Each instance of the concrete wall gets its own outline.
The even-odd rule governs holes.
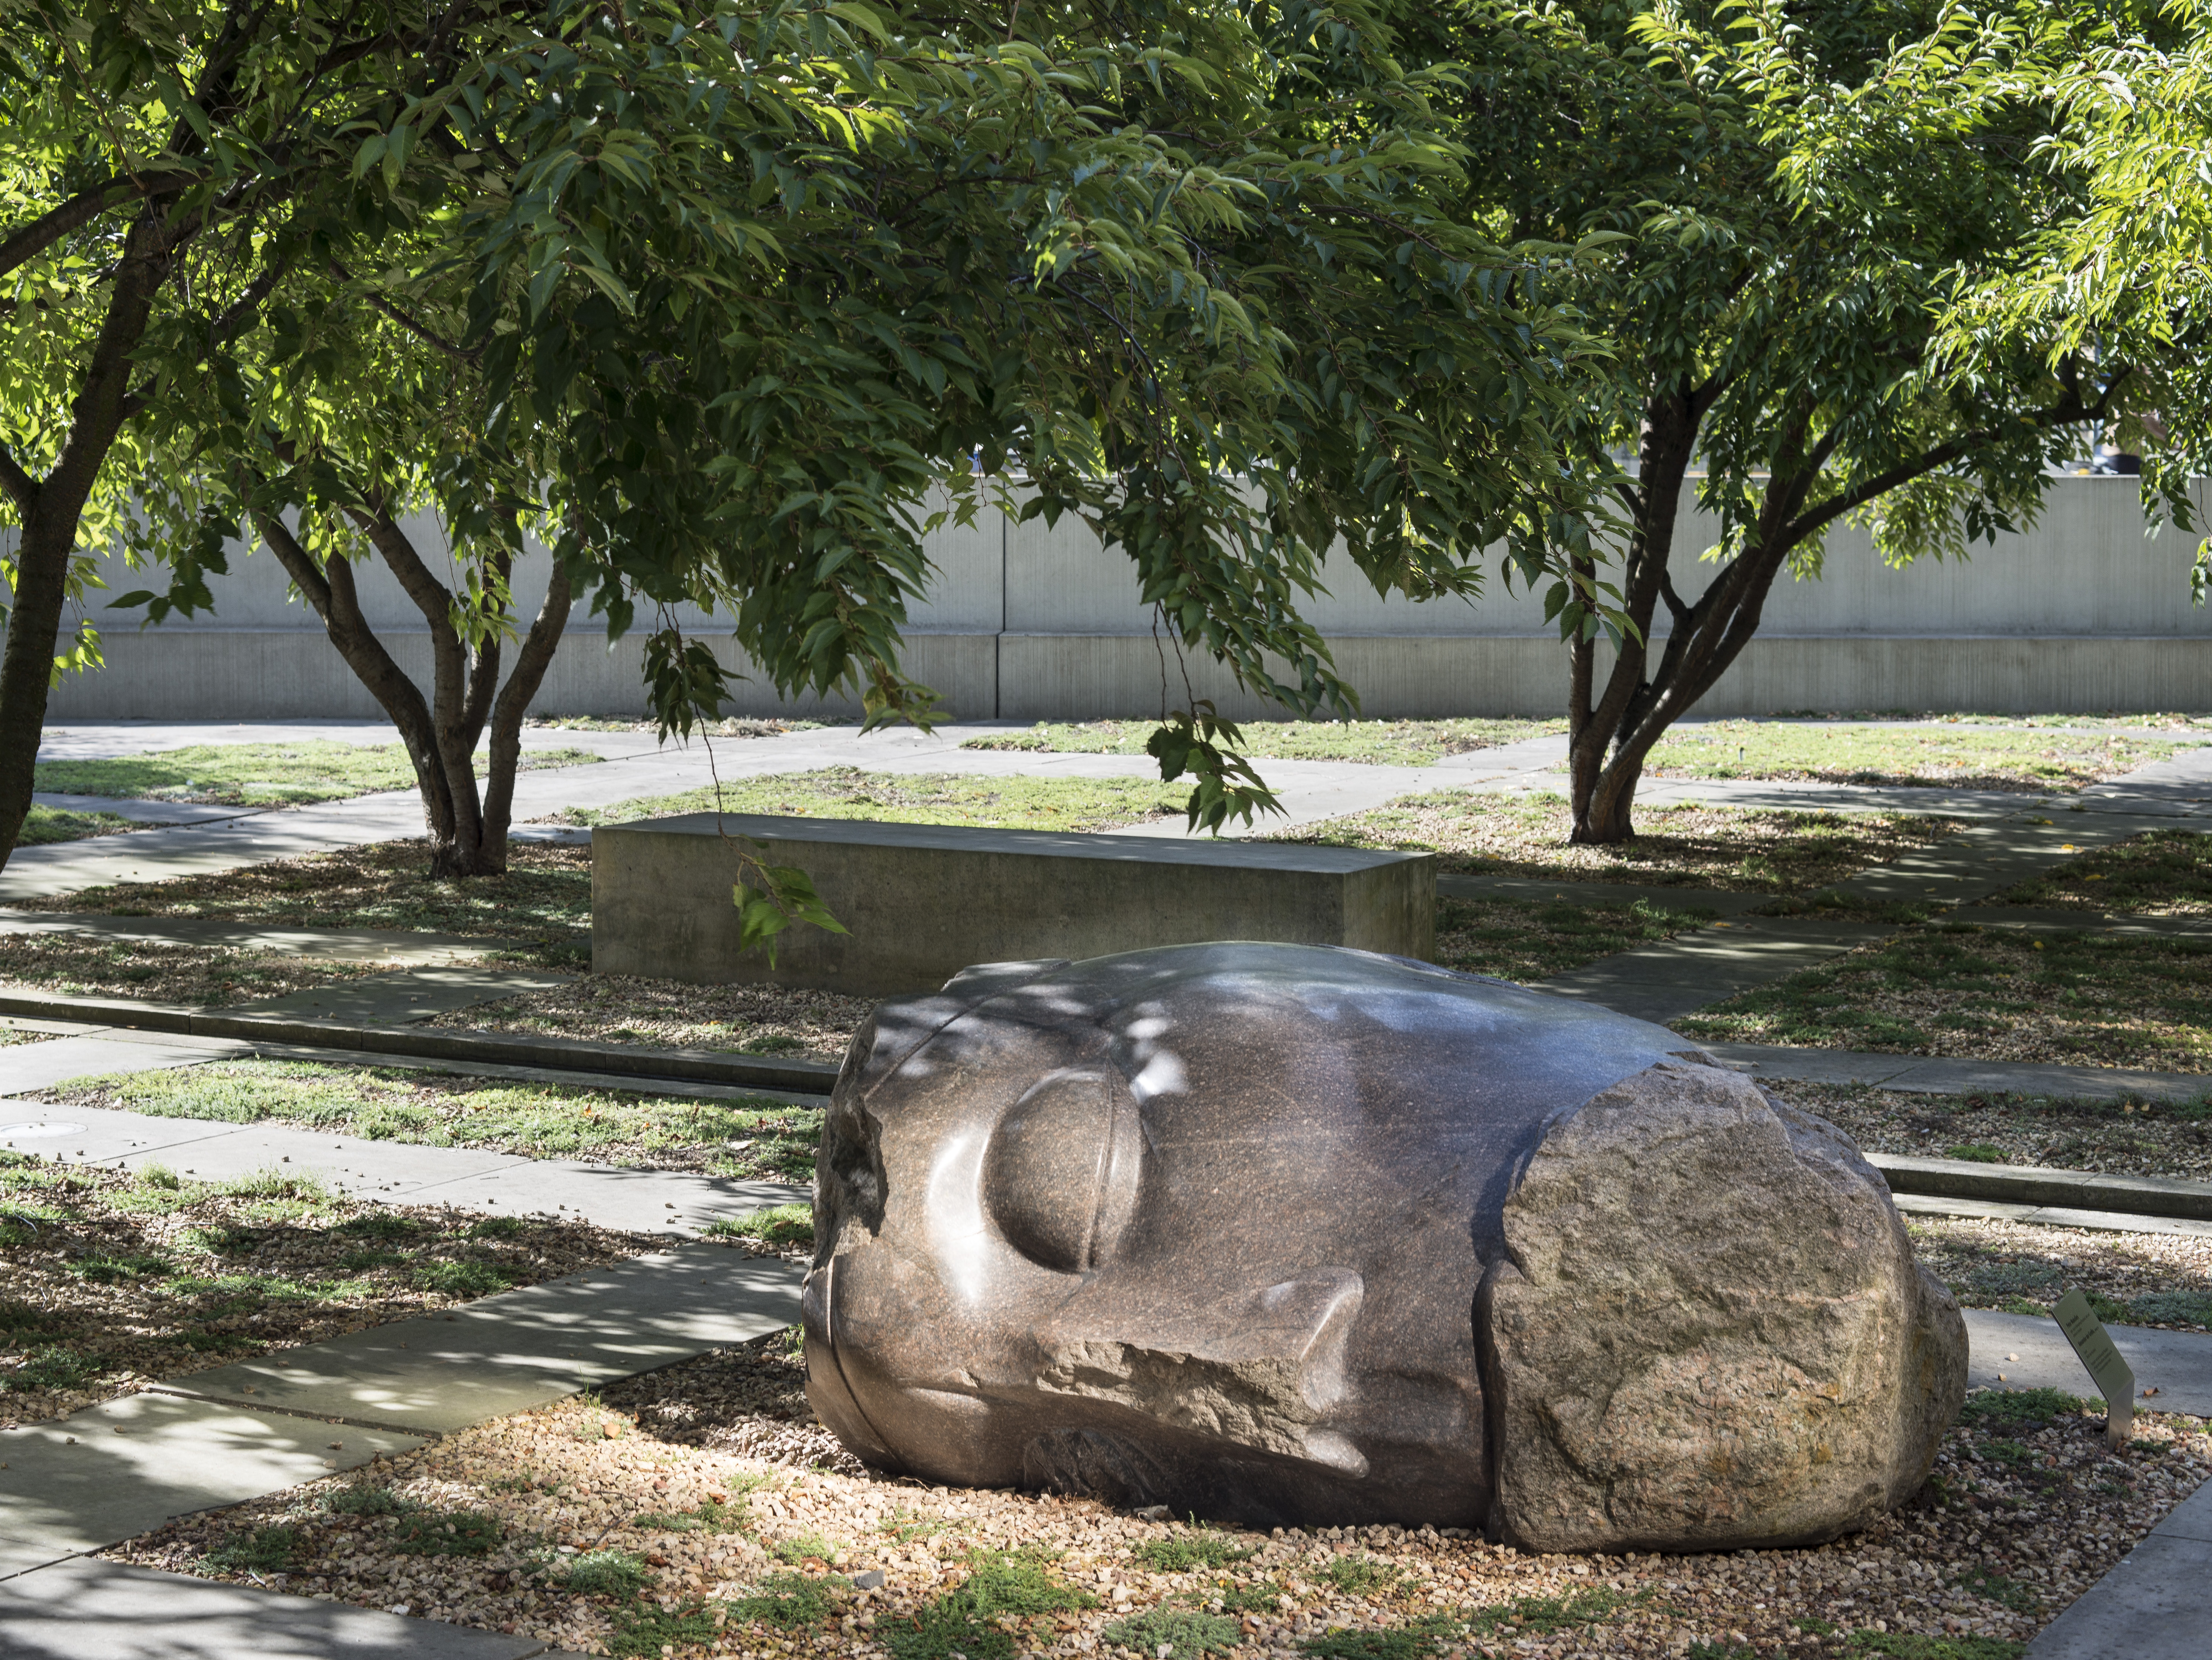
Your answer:
[[[2212,709],[2212,610],[2191,607],[2187,578],[2197,538],[2169,528],[2147,538],[2133,479],[2071,477],[2057,482],[2036,530],[1978,547],[1969,561],[1885,569],[1863,532],[1841,527],[1831,538],[1822,580],[1780,582],[1768,602],[1762,634],[1701,708],[1712,715],[1808,708],[1948,708],[1993,710]],[[1180,663],[1170,642],[1156,643],[1126,557],[1103,550],[1079,520],[1015,525],[987,512],[972,530],[949,526],[929,543],[938,573],[908,630],[908,666],[960,718],[1033,720],[1150,714],[1183,700],[1183,681],[1240,717],[1268,713],[1205,660]],[[241,552],[216,586],[216,612],[140,632],[119,612],[103,617],[107,669],[67,682],[54,696],[53,719],[370,717],[377,713],[265,551]],[[1332,559],[1324,574],[1328,592],[1307,607],[1372,716],[1558,714],[1564,704],[1563,654],[1534,596],[1507,593],[1496,578],[1478,603],[1377,597],[1346,559]],[[544,714],[635,714],[643,708],[637,636],[613,644],[580,606],[536,704]],[[380,566],[361,566],[363,606],[410,672],[427,674],[428,639],[416,611]],[[1714,536],[1711,520],[1686,509],[1677,530],[1691,593],[1715,570],[1690,558]],[[809,700],[785,706],[757,682],[740,694],[739,713],[851,714],[851,705]],[[533,613],[546,581],[542,557],[517,573],[517,602]],[[120,569],[107,574],[112,593],[158,585],[163,574]],[[715,618],[680,612],[685,628],[714,638]],[[746,671],[724,635],[717,642],[735,670]],[[434,526],[411,526],[435,546]]]

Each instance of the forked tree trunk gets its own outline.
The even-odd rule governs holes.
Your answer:
[[[572,591],[556,563],[543,606],[525,636],[504,688],[497,684],[502,649],[495,631],[472,648],[453,622],[453,599],[388,513],[363,511],[351,516],[428,621],[433,642],[433,684],[428,699],[378,639],[360,610],[350,562],[340,555],[319,563],[287,526],[273,514],[256,514],[257,529],[321,619],[334,646],[392,721],[413,765],[423,803],[434,878],[502,875],[507,864],[507,839],[523,718],[544,678],[567,621]],[[475,748],[489,726],[489,770],[481,795],[475,770]],[[503,591],[507,572],[502,565],[491,588]]]
[[[1597,686],[1595,641],[1581,639],[1570,645],[1571,841],[1584,844],[1611,844],[1633,838],[1633,800],[1648,756],[1667,731],[1711,689],[1756,633],[1765,598],[1788,554],[1808,528],[1793,519],[1819,469],[1820,458],[1802,455],[1810,408],[1790,417],[1757,525],[1737,556],[1728,563],[1694,604],[1683,602],[1670,579],[1674,524],[1702,418],[1719,389],[1713,387],[1660,394],[1649,403],[1639,446],[1639,475],[1630,501],[1632,526],[1622,587],[1623,608],[1634,629],[1624,637],[1601,690]],[[1663,643],[1652,639],[1651,626],[1663,601],[1673,625]]]
[[[100,469],[129,415],[131,355],[143,339],[159,289],[167,277],[173,255],[170,233],[150,214],[132,222],[113,274],[108,307],[71,411],[72,423],[56,464],[44,479],[35,481],[2,448],[0,480],[15,503],[21,532],[15,551],[15,581],[3,650],[0,648],[0,868],[12,853],[33,802],[35,763],[53,678],[57,646],[80,522]]]

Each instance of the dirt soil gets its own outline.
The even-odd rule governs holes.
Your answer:
[[[511,1633],[577,1652],[623,1656],[830,1654],[924,1660],[988,1657],[1224,1653],[1389,1660],[1435,1657],[1899,1656],[1911,1660],[2007,1660],[2212,1472],[2203,1420],[2143,1414],[2130,1449],[2106,1451],[2100,1417],[2057,1393],[1978,1397],[1967,1419],[1947,1435],[1934,1478],[1913,1502],[1865,1532],[1819,1548],[1705,1555],[1532,1556],[1433,1528],[1242,1531],[1133,1517],[1084,1499],[943,1488],[854,1470],[805,1419],[799,1361],[780,1335],[616,1389],[463,1431],[421,1452],[165,1528],[107,1553],[111,1557]]]
[[[1867,1152],[2080,1171],[2104,1174],[2212,1182],[2212,1089],[2203,1101],[2186,1104],[2040,1097],[1997,1091],[1947,1097],[1865,1085],[1790,1081],[1777,1083],[1778,1091],[1840,1127]]]
[[[1283,833],[1273,840],[1436,852],[1441,871],[1531,877],[1547,880],[1621,881],[1783,894],[1818,892],[1859,871],[1948,838],[1962,828],[1957,821],[1897,813],[1753,810],[1702,806],[1638,807],[1636,837],[1628,842],[1601,847],[1569,845],[1571,812],[1565,798],[1547,793],[1521,795],[1463,790],[1435,792]]]
[[[2196,1073],[2212,1073],[2212,940],[1985,929],[1973,924],[1942,924],[1844,952],[1815,967],[1709,1006],[1671,1023],[1675,1031],[1704,1041],[1775,1043],[2007,1061],[2082,1065]]]
[[[124,998],[160,1003],[214,1006],[252,1001],[383,971],[375,964],[349,964],[231,947],[112,939],[88,935],[0,933],[0,987],[59,995]]]
[[[825,992],[768,985],[709,985],[621,976],[592,976],[551,990],[526,994],[439,1015],[429,1025],[449,1029],[555,1036],[599,1042],[634,1043],[840,1061],[855,1029],[874,1007],[873,1000]]]
[[[371,844],[231,870],[143,883],[113,885],[9,903],[24,910],[231,920],[272,927],[396,929],[477,937],[507,942],[515,959],[571,972],[589,966],[590,848],[522,842],[513,846],[506,876],[434,881],[427,875],[427,842],[420,839]]]

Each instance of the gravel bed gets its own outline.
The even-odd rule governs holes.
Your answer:
[[[583,1158],[607,1165],[803,1183],[811,1183],[822,1106],[750,1095],[725,1099],[674,1097],[441,1073],[433,1069],[250,1059],[70,1080],[23,1099],[57,1108],[88,1107],[238,1123],[280,1122],[338,1134],[434,1146],[477,1148],[532,1158]]]
[[[2204,1420],[2144,1413],[2130,1449],[2107,1452],[2100,1417],[2055,1392],[1981,1396],[1945,1440],[1933,1479],[1911,1503],[1863,1533],[1819,1548],[1703,1555],[1535,1556],[1435,1529],[1216,1530],[1048,1496],[945,1489],[841,1468],[794,1467],[812,1452],[794,1359],[776,1336],[629,1384],[465,1430],[419,1452],[164,1528],[106,1553],[113,1559],[456,1621],[592,1655],[672,1656],[830,1653],[923,1660],[1038,1654],[1152,1657],[1200,1651],[1382,1660],[1476,1656],[1558,1660],[1575,1656],[1898,1655],[1911,1660],[2007,1660],[2212,1472]],[[880,1572],[880,1589],[855,1590],[853,1577]]]
[[[442,1307],[666,1247],[663,1236],[622,1233],[571,1221],[492,1216],[445,1207],[372,1204],[333,1195],[313,1178],[275,1170],[216,1183],[151,1164],[134,1173],[0,1149],[0,1423],[49,1419],[154,1382]]]
[[[2081,1287],[2100,1319],[2113,1323],[2191,1331],[2212,1330],[2212,1237],[2054,1227],[1979,1218],[1942,1218],[1912,1215],[1905,1219],[1920,1261],[1950,1288],[1962,1305],[2027,1314],[2046,1314],[2069,1288]]]
[[[1962,828],[1957,821],[1899,813],[1758,810],[1694,805],[1638,807],[1634,839],[1610,846],[1570,846],[1571,810],[1565,798],[1547,792],[1515,795],[1459,789],[1408,797],[1379,808],[1280,833],[1272,840],[1436,852],[1443,872],[1522,876],[1556,880],[1614,880],[1781,894],[1816,892],[1864,868],[1946,839]]]
[[[841,1061],[854,1031],[874,1007],[874,1000],[828,992],[769,985],[702,985],[678,981],[595,974],[550,990],[520,994],[438,1015],[428,1025],[447,1029],[555,1036],[598,1041]]]
[[[1864,946],[1785,978],[1715,1003],[1670,1023],[1675,1031],[1704,1041],[1775,1043],[2007,1061],[2091,1065],[2192,1073],[2212,1072],[2212,941],[1989,929],[1951,922]]]
[[[509,955],[570,972],[589,964],[591,859],[589,848],[536,843],[513,844],[506,876],[434,881],[427,874],[428,843],[420,838],[371,844],[221,872],[83,889],[72,893],[9,901],[15,909],[44,912],[88,912],[128,916],[195,917],[285,927],[385,928],[481,937],[509,943]]]
[[[215,1006],[257,1000],[384,971],[380,966],[225,946],[70,935],[0,933],[0,987],[63,995],[126,998],[155,1002]]]
[[[1776,1085],[1791,1101],[1831,1121],[1867,1152],[2072,1170],[2101,1174],[2212,1182],[2212,1090],[2204,1102],[2180,1104],[1984,1092],[1946,1097],[1860,1085],[1786,1081]]]

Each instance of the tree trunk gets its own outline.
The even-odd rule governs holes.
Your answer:
[[[9,458],[5,481],[21,525],[12,609],[0,658],[0,869],[11,855],[33,802],[35,763],[53,678],[56,647],[81,518],[100,471],[125,420],[131,356],[143,336],[156,295],[167,276],[172,255],[163,225],[150,216],[132,222],[113,276],[109,303],[80,392],[72,404],[70,429],[55,465],[44,480],[33,482]]]
[[[1785,421],[1759,516],[1746,544],[1693,604],[1676,594],[1668,569],[1674,517],[1702,411],[1693,396],[1668,408],[1669,400],[1656,399],[1647,417],[1624,598],[1644,640],[1625,642],[1601,699],[1591,701],[1589,668],[1577,661],[1570,702],[1573,842],[1610,845],[1633,837],[1633,795],[1651,748],[1713,687],[1756,634],[1766,595],[1802,530],[1792,522],[1820,469],[1802,451],[1812,410],[1802,407]],[[1652,671],[1649,625],[1663,599],[1674,624]]]
[[[1648,405],[1638,446],[1639,465],[1622,592],[1623,606],[1636,633],[1624,637],[1601,696],[1594,695],[1595,641],[1583,638],[1571,644],[1570,765],[1573,843],[1611,844],[1633,837],[1632,807],[1646,745],[1622,766],[1623,757],[1607,757],[1624,735],[1645,681],[1651,643],[1650,626],[1662,597],[1670,590],[1668,569],[1680,491],[1695,447],[1702,406],[1697,393],[1685,391],[1656,395]]]
[[[496,635],[488,635],[472,652],[453,622],[450,596],[395,522],[382,512],[354,515],[433,626],[433,688],[428,700],[392,657],[359,611],[349,562],[336,555],[319,566],[281,519],[258,514],[256,522],[266,543],[325,623],[327,636],[394,723],[413,765],[423,802],[432,878],[445,879],[504,874],[522,720],[544,678],[567,621],[571,590],[566,576],[556,567],[546,599],[526,638],[507,684],[495,694],[501,654]],[[489,771],[481,799],[473,765],[475,748],[489,719],[491,727]]]

